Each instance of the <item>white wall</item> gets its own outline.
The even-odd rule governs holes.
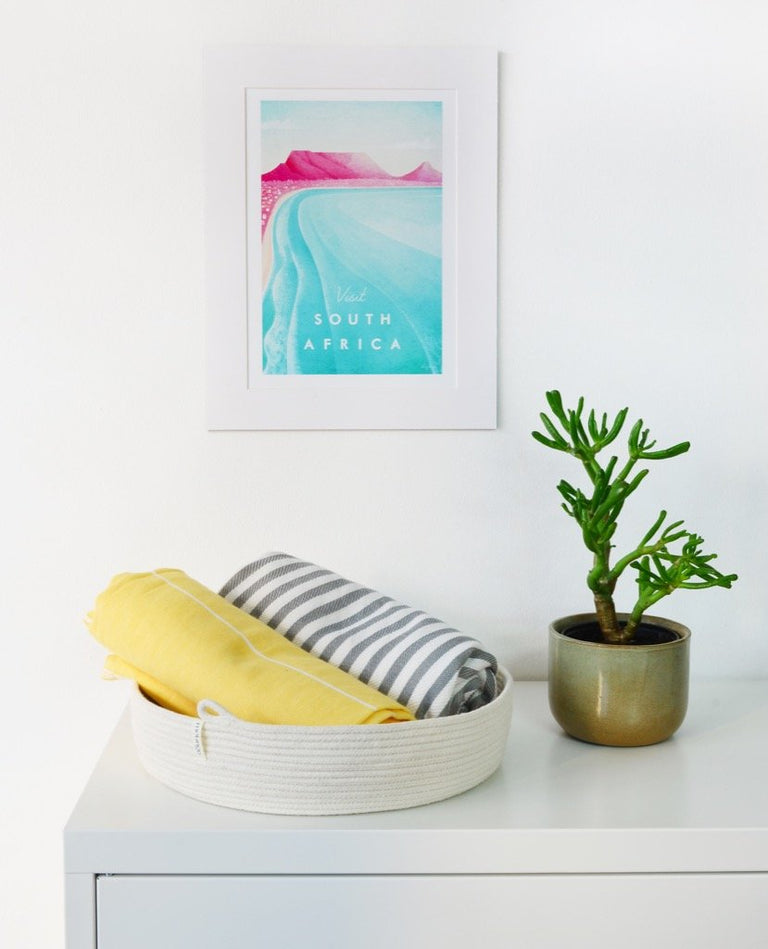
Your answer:
[[[742,578],[731,593],[679,594],[665,611],[694,626],[694,675],[768,675],[764,577],[768,438],[765,369],[768,237],[768,8],[757,0],[584,0],[389,1],[305,0],[211,2],[83,0],[76,4],[11,0],[0,36],[0,268],[3,543],[3,714],[1,748],[0,944],[53,947],[62,943],[60,829],[127,696],[124,687],[99,680],[102,650],[87,637],[81,618],[113,572],[174,564],[213,587],[254,554],[278,546],[385,590],[482,637],[521,678],[544,675],[546,621],[589,606],[581,584],[586,565],[575,528],[558,509],[554,485],[569,469],[530,439],[546,388],[555,386],[612,410],[628,403],[666,441],[691,437],[692,453],[658,467],[628,523],[638,531],[662,504],[689,520]],[[500,426],[494,433],[207,433],[204,420],[203,193],[200,49],[222,42],[447,45],[492,45],[501,55],[499,352]]]

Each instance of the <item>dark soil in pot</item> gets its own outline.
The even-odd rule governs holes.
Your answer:
[[[676,641],[679,637],[671,630],[648,623],[641,623],[632,642],[622,645],[658,645]],[[577,624],[561,631],[563,635],[579,641],[595,643],[603,643],[604,641],[597,622],[590,622]]]

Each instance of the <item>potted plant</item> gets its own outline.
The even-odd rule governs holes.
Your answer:
[[[659,601],[677,589],[729,588],[738,577],[721,573],[712,564],[717,555],[703,552],[703,538],[685,528],[683,520],[669,521],[664,510],[632,549],[616,557],[613,543],[618,520],[626,502],[649,473],[642,463],[680,456],[691,447],[687,441],[659,450],[642,420],[635,422],[628,435],[624,460],[612,453],[605,464],[597,457],[616,440],[623,429],[629,409],[624,408],[610,421],[607,414],[587,413],[581,397],[575,409],[566,408],[558,390],[545,393],[551,414],[540,413],[544,432],[534,431],[532,437],[547,447],[573,456],[583,467],[589,484],[584,490],[564,480],[557,485],[564,511],[578,523],[586,547],[592,558],[586,581],[594,600],[594,612],[563,617],[550,625],[549,656],[549,695],[552,714],[564,730],[574,737],[597,744],[631,746],[651,744],[667,739],[681,724],[687,710],[690,630],[680,624],[646,613]],[[613,598],[617,583],[629,567],[636,572],[637,598],[629,613],[617,612]]]

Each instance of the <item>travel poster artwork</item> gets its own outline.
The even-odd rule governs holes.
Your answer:
[[[249,273],[251,357],[260,363],[254,369],[264,378],[366,376],[419,377],[443,375],[446,322],[443,294],[443,104],[439,99],[303,98],[294,98],[259,95],[248,110],[248,121],[259,126],[249,132],[249,142],[258,142],[258,155],[249,154],[249,242],[259,241],[261,274]]]

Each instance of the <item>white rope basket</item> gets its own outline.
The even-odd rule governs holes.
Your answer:
[[[495,772],[503,756],[512,714],[512,678],[505,669],[498,670],[504,686],[499,696],[486,706],[458,715],[391,724],[339,726],[302,726],[254,724],[237,719],[213,702],[202,700],[195,718],[167,710],[150,701],[136,687],[131,700],[132,727],[139,757],[147,772],[173,789],[201,801],[244,810],[289,815],[339,815],[406,808],[442,800],[474,787]]]

